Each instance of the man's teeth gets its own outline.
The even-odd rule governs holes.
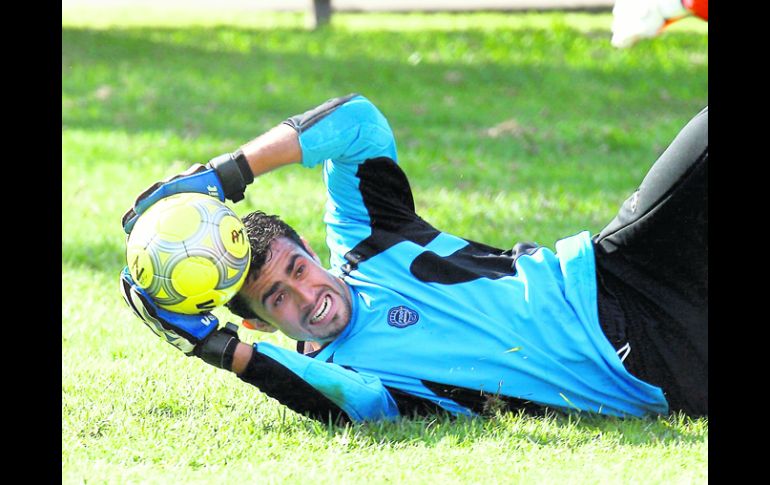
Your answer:
[[[314,323],[322,319],[327,315],[330,308],[330,298],[327,294],[324,299],[318,314],[314,315],[310,321]]]

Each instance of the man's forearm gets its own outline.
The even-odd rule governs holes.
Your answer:
[[[275,127],[242,146],[241,148],[255,177],[279,167],[293,163],[300,163],[302,159],[302,153],[297,132],[289,126],[282,124]]]

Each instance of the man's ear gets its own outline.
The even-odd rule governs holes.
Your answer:
[[[309,243],[304,237],[300,236],[300,238],[302,242],[305,249],[320,266],[321,263],[320,259],[317,255],[313,250]]]
[[[277,329],[268,323],[258,319],[243,319],[242,325],[247,328],[254,330],[271,333],[276,331]]]

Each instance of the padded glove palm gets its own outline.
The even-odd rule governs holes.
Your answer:
[[[207,338],[218,326],[218,320],[211,312],[197,315],[190,315],[173,312],[158,307],[148,294],[132,280],[127,266],[120,274],[120,287],[123,298],[127,304],[140,319],[157,335],[187,355],[193,355],[195,347]]]
[[[218,319],[211,312],[195,315],[183,314],[169,311],[158,307],[145,291],[132,280],[128,267],[125,267],[120,275],[120,289],[124,300],[138,318],[158,336],[187,355],[199,357],[211,365],[230,370],[235,349],[239,340],[237,334],[237,326],[229,322],[222,330],[218,329]]]

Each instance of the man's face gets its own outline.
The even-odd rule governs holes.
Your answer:
[[[278,238],[271,243],[271,252],[257,279],[246,283],[241,291],[249,307],[263,319],[288,336],[296,340],[308,340],[322,342],[330,341],[340,334],[350,321],[352,311],[350,291],[344,282],[327,271],[307,252],[288,238]]]

